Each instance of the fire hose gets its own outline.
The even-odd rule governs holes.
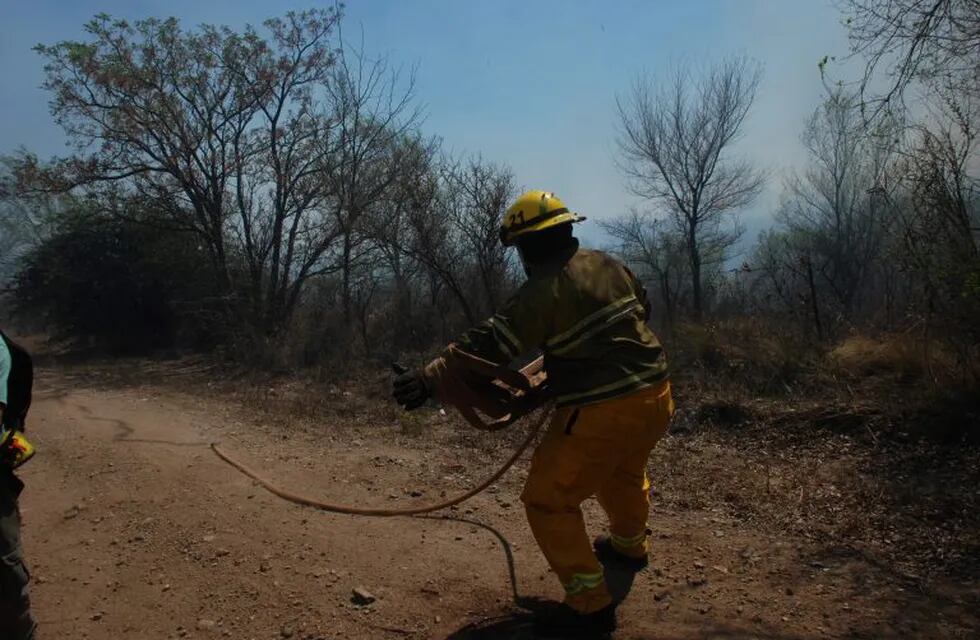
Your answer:
[[[216,442],[210,445],[213,452],[222,460],[260,485],[275,496],[296,504],[329,512],[356,515],[384,517],[420,515],[448,508],[466,501],[487,489],[510,469],[531,445],[552,413],[550,407],[540,407],[527,435],[508,460],[495,472],[484,481],[464,493],[447,500],[424,506],[397,508],[370,508],[332,503],[296,493],[280,487],[259,473],[228,454]],[[471,372],[482,376],[484,382],[495,386],[496,390],[502,390],[512,398],[512,411],[494,422],[486,423],[479,419],[472,406],[466,404],[456,405],[465,419],[481,430],[494,431],[519,421],[536,405],[532,399],[533,393],[542,387],[541,380],[533,381],[534,376],[541,368],[540,358],[520,371],[505,369],[461,352],[453,354],[456,363]]]
[[[416,515],[433,512],[459,504],[484,491],[506,473],[529,447],[550,414],[549,410],[541,410],[538,417],[533,422],[527,436],[507,461],[494,473],[478,485],[462,494],[438,503],[423,506],[403,508],[366,508],[330,503],[289,491],[278,486],[244,464],[230,456],[215,442],[210,446],[217,456],[276,496],[293,503],[329,512],[357,515],[386,517]]]

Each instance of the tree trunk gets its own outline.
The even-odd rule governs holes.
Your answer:
[[[809,295],[814,324],[816,330],[818,341],[823,342],[823,330],[820,315],[814,276],[810,256],[805,256],[805,262],[807,273],[807,278],[809,290]]]
[[[688,247],[692,281],[693,307],[693,314],[695,322],[701,322],[703,315],[703,310],[701,270],[702,265],[700,253],[697,241],[696,228],[692,223],[688,235]]]
[[[344,327],[350,327],[351,321],[351,277],[352,267],[351,263],[352,245],[351,234],[349,230],[344,235],[344,242],[342,260],[342,303],[344,322]]]
[[[666,269],[660,273],[660,282],[661,294],[664,302],[665,312],[665,322],[668,333],[672,334],[674,322],[674,312],[673,308],[674,302],[669,279],[669,269]]]

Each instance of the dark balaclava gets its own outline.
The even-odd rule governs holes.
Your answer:
[[[536,266],[549,263],[564,256],[570,256],[578,246],[578,242],[573,235],[571,222],[516,238],[516,243],[524,268],[527,273]]]

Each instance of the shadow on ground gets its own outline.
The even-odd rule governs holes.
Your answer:
[[[535,614],[529,611],[520,611],[467,624],[447,636],[445,640],[532,640],[538,637],[533,634],[533,620]],[[665,632],[661,634],[646,634],[638,635],[627,630],[615,633],[612,637],[616,639],[629,640],[638,639],[649,640],[801,640],[800,636],[782,634],[778,632],[769,632],[756,629],[748,630],[721,624],[707,625],[681,632]]]
[[[501,542],[506,552],[514,596],[514,609],[499,615],[468,623],[446,636],[446,640],[494,640],[498,639],[529,640],[536,638],[533,631],[535,617],[549,612],[559,607],[561,603],[533,597],[522,597],[517,592],[513,561],[509,544],[499,532],[484,524],[460,518],[447,518],[480,526],[492,532]],[[710,624],[685,632],[666,632],[662,634],[638,636],[627,631],[616,633],[613,638],[643,638],[647,640],[696,640],[706,639],[729,640],[799,640],[798,636],[782,634],[778,632],[755,629],[747,630],[728,625]],[[614,563],[603,562],[607,584],[615,602],[621,602],[626,599],[632,589],[637,572]]]
[[[475,640],[497,638],[512,638],[516,640],[536,637],[533,632],[534,619],[539,615],[545,615],[561,606],[560,603],[535,597],[521,597],[517,590],[513,558],[508,541],[496,530],[485,524],[462,518],[446,518],[479,526],[491,532],[500,542],[506,556],[515,609],[511,612],[483,620],[469,623],[447,636],[447,640]],[[614,600],[619,603],[625,600],[632,588],[636,572],[611,563],[604,563],[607,584]]]

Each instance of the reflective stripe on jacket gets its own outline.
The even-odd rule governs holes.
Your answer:
[[[647,325],[648,305],[644,289],[624,265],[603,252],[578,248],[577,244],[551,264],[533,266],[525,283],[500,311],[464,334],[456,343],[462,349],[493,362],[506,363],[537,348],[543,350],[550,389],[558,406],[588,404],[628,394],[666,379],[668,374],[666,358],[659,341]]]

